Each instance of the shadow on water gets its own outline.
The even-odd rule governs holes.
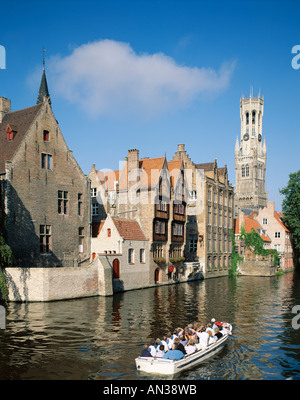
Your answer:
[[[115,294],[111,297],[99,297],[48,303],[10,304],[5,329],[0,331],[1,338],[0,349],[2,356],[0,360],[1,379],[84,379],[107,380],[149,379],[166,379],[161,377],[143,375],[136,370],[134,360],[141,352],[143,344],[149,343],[152,338],[161,337],[178,325],[182,327],[191,322],[197,321],[205,323],[212,318],[229,321],[234,327],[233,335],[221,352],[193,369],[176,375],[175,379],[285,379],[300,374],[299,331],[292,328],[291,323],[292,316],[291,309],[295,304],[300,304],[300,295],[297,274],[290,273],[280,277],[267,278],[253,277],[219,278],[158,287]]]

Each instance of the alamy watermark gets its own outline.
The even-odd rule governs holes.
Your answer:
[[[300,317],[300,305],[296,305],[292,308],[292,312],[293,314],[297,314],[292,320],[292,328],[296,330],[300,328],[300,321],[299,323]]]
[[[0,305],[0,329],[6,329],[6,311],[5,307]]]
[[[5,47],[1,45],[0,46],[0,69],[6,69],[6,54]]]
[[[298,70],[300,67],[300,45],[294,45],[291,52],[292,54],[296,54],[292,59],[292,60],[291,64],[293,69]]]

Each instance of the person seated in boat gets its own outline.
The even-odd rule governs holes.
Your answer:
[[[172,349],[173,342],[172,337],[171,339],[172,335],[171,332],[168,332],[167,334],[167,338],[166,342],[170,351],[171,347]]]
[[[225,334],[227,334],[231,335],[230,327],[229,324],[225,323],[224,322],[222,332],[223,336]]]
[[[206,332],[211,333],[211,337],[212,336],[214,332],[212,328],[212,324],[210,323],[208,323],[206,327]]]
[[[186,353],[185,346],[181,343],[180,338],[176,338],[174,339],[174,343],[177,347],[179,351],[180,349],[185,355]]]
[[[166,353],[169,349],[167,342],[167,336],[164,336],[162,340],[161,339],[161,344],[164,345],[164,349]]]
[[[187,341],[185,336],[182,335],[178,338],[180,339],[180,342],[184,347],[187,343]]]
[[[146,343],[143,347],[143,349],[141,353],[141,357],[152,357],[152,356],[148,349],[148,345]]]
[[[217,340],[221,338],[223,336],[221,332],[220,332],[218,327],[217,326],[214,330],[214,336],[216,339]]]
[[[163,357],[165,353],[165,349],[163,344],[159,344],[161,345],[157,348],[156,352],[156,356],[155,357],[161,358]]]
[[[195,352],[196,350],[197,352],[197,348],[194,340],[192,339],[191,339],[187,342],[189,343],[185,346],[185,350],[187,354],[191,354]]]
[[[209,335],[208,345],[209,344],[211,344],[215,342],[216,340],[214,337],[212,330],[206,330],[206,331]]]
[[[203,349],[207,347],[209,343],[209,335],[206,331],[206,329],[204,325],[199,333],[198,332],[199,344],[197,346],[198,349]]]
[[[156,341],[153,339],[151,342],[151,343],[148,348],[148,350],[151,354],[151,355],[153,358],[156,354],[156,346],[155,348]]]
[[[178,360],[184,358],[184,353],[180,350],[178,349],[176,344],[173,344],[171,350],[170,350],[163,356],[163,360],[164,359]]]
[[[196,332],[193,330],[189,328],[189,329],[186,335],[187,341],[191,340],[191,339],[193,340],[197,338],[197,332]]]
[[[212,318],[211,321],[213,332],[215,329],[216,328],[217,328],[216,322],[215,318]]]
[[[180,329],[176,328],[173,333],[171,337],[172,340],[174,341],[175,338],[179,336],[178,335],[179,330]]]

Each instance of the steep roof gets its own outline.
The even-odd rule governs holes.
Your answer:
[[[37,101],[36,105],[37,104],[42,104],[44,99],[44,97],[46,97],[50,98],[50,96],[48,88],[47,81],[46,77],[45,68],[43,68],[43,72],[40,85]]]
[[[215,170],[214,169],[214,162],[210,162],[208,163],[196,164],[196,168],[198,169],[202,169],[206,172]]]
[[[281,219],[283,217],[282,214],[275,211],[274,212],[274,216],[275,218],[286,232],[290,232],[289,230],[284,224]]]
[[[113,221],[121,237],[126,240],[134,240],[143,241],[147,240],[138,222],[134,220],[129,220],[116,218],[112,218]]]
[[[43,104],[39,104],[34,106],[13,112],[9,113],[5,115],[1,124],[0,125],[0,173],[5,171],[5,161],[11,161],[14,155],[25,135],[40,109]],[[14,138],[10,141],[7,140],[7,135],[6,130],[8,125],[15,130]]]

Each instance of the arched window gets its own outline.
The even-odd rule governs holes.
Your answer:
[[[249,176],[249,165],[246,165],[246,176]]]
[[[245,177],[245,167],[243,164],[242,169],[242,177]]]
[[[252,112],[252,124],[255,124],[256,111],[254,109]]]
[[[249,122],[249,112],[246,112],[246,123],[248,126]]]

